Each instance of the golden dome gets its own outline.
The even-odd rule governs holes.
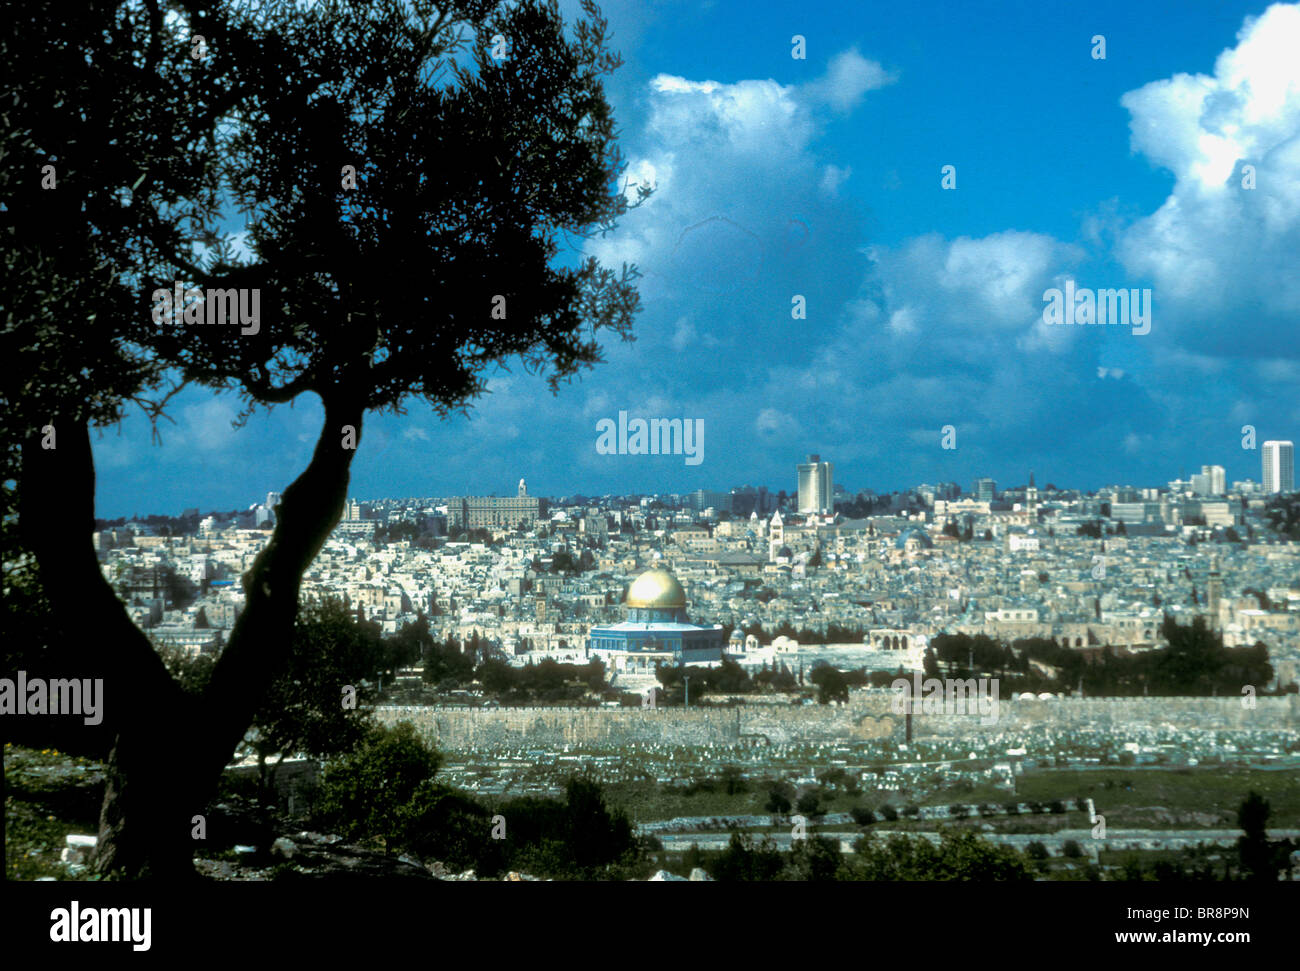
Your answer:
[[[643,573],[629,587],[626,599],[626,606],[632,608],[684,608],[686,603],[685,593],[678,580],[666,569],[656,568]]]

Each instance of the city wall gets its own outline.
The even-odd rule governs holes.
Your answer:
[[[733,708],[664,709],[520,708],[458,709],[427,707],[381,707],[374,710],[381,725],[409,720],[425,738],[448,752],[483,752],[510,749],[616,749],[633,743],[683,746],[825,742],[890,738],[901,742],[905,733],[905,717],[891,712],[891,693],[858,691],[845,706],[740,705]],[[1191,730],[1300,730],[1300,696],[1256,698],[1254,709],[1245,708],[1238,698],[1158,698],[1056,699],[1048,701],[1000,701],[997,723],[982,724],[980,714],[914,714],[912,728],[914,738],[976,736],[1031,728],[1060,730],[1160,728],[1166,726]]]

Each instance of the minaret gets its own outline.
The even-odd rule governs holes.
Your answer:
[[[1026,492],[1026,499],[1030,524],[1031,526],[1037,524],[1037,510],[1038,494],[1035,484],[1033,471],[1031,470],[1029,476],[1029,483]]]

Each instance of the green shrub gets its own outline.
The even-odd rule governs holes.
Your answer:
[[[379,727],[370,732],[357,750],[329,763],[325,769],[316,805],[318,823],[349,840],[380,839],[386,852],[402,843],[413,820],[426,811],[425,796],[417,797],[423,787],[430,786],[441,761],[440,756],[420,739],[411,723],[401,722],[391,729]]]

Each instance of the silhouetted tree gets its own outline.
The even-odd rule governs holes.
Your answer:
[[[606,48],[606,25],[592,3],[566,33],[553,6],[532,0],[501,6],[451,0],[438,11],[402,0],[250,6],[219,1],[212,4],[105,4],[21,8],[0,27],[0,54],[9,69],[0,171],[5,200],[6,315],[2,420],[7,442],[4,482],[15,481],[23,543],[35,556],[41,584],[61,627],[57,658],[80,677],[102,675],[113,698],[95,738],[108,757],[95,870],[192,877],[191,816],[210,801],[223,768],[290,658],[301,577],[340,518],[366,414],[423,402],[441,416],[467,407],[484,389],[484,373],[509,359],[546,374],[550,389],[600,360],[596,330],[627,336],[638,307],[634,269],[555,261],[561,233],[608,231],[629,203],[615,180],[622,168],[602,79],[620,63]],[[91,548],[95,475],[90,431],[118,421],[124,402],[139,400],[154,419],[165,415],[171,379],[240,394],[242,416],[314,395],[325,415],[311,461],[283,491],[274,531],[244,579],[245,605],[201,699],[184,694],[105,582]],[[256,290],[262,295],[258,330],[153,324],[149,295],[176,282],[206,290]],[[246,213],[251,259],[243,262],[222,238],[223,203]],[[56,165],[58,189],[40,189],[45,163]],[[206,38],[207,59],[191,58],[193,33]],[[496,34],[509,39],[506,60],[490,55]],[[57,429],[57,448],[40,447],[46,424]]]

